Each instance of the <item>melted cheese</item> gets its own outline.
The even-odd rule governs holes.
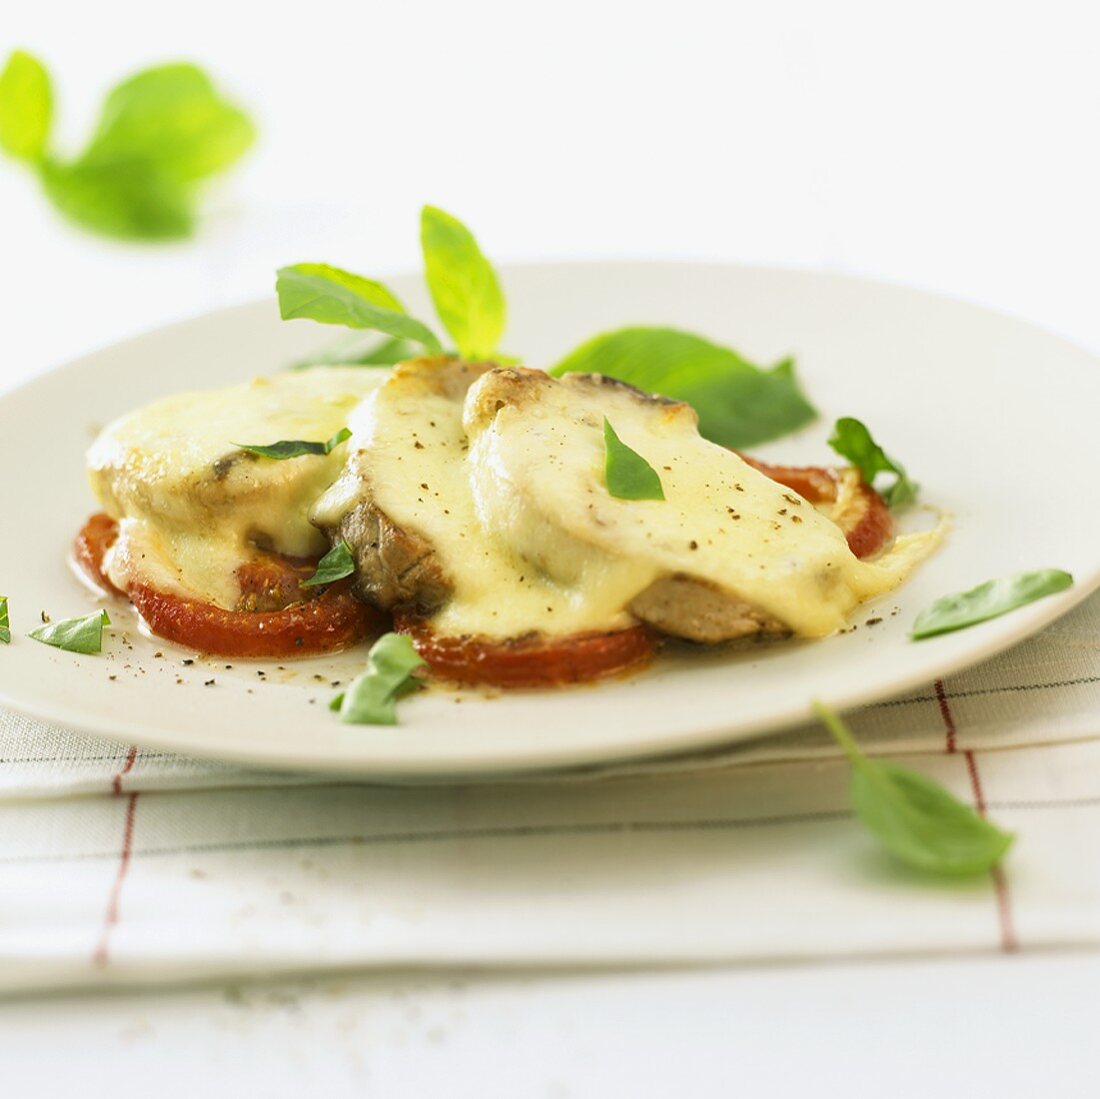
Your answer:
[[[839,628],[856,602],[895,586],[932,544],[932,535],[903,539],[877,563],[860,562],[849,550],[841,529],[806,502],[791,505],[791,493],[744,463],[739,457],[702,439],[687,406],[660,405],[617,387],[575,385],[543,379],[514,401],[501,400],[495,386],[498,372],[489,372],[464,395],[434,384],[432,363],[404,363],[353,417],[349,473],[319,501],[313,519],[333,528],[364,493],[400,528],[420,535],[433,546],[453,587],[453,595],[432,620],[439,633],[513,637],[537,630],[550,635],[620,628],[634,621],[625,608],[657,578],[673,575],[693,576],[763,610],[803,636],[820,636]],[[607,415],[623,440],[655,466],[664,484],[665,501],[625,501],[609,497],[604,480],[603,416]]]
[[[310,506],[337,475],[347,455],[342,446],[327,456],[313,455],[280,461],[253,457],[235,448],[234,443],[267,444],[283,439],[326,440],[344,427],[352,409],[387,376],[381,371],[353,368],[318,368],[279,375],[223,390],[188,393],[164,399],[109,424],[88,452],[88,472],[92,489],[105,511],[120,522],[120,536],[105,565],[112,581],[124,589],[132,579],[142,578],[160,588],[233,609],[240,594],[234,571],[256,546],[297,557],[325,553],[327,541],[307,520]]]

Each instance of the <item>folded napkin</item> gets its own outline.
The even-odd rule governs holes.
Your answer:
[[[1100,598],[1094,598],[1036,638],[978,668],[852,715],[852,726],[869,753],[904,756],[1019,836],[1003,870],[963,883],[930,879],[889,861],[851,818],[846,791],[848,767],[819,729],[809,726],[705,756],[518,781],[433,787],[388,787],[248,770],[105,742],[0,712],[0,991],[201,979],[381,965],[608,965],[822,958],[857,955],[1030,949],[1100,943]]]

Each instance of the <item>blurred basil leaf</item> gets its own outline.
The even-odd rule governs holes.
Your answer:
[[[113,237],[136,240],[164,240],[185,237],[194,232],[199,183],[235,162],[255,140],[254,127],[242,110],[221,97],[204,71],[186,62],[149,68],[122,82],[109,93],[92,137],[79,157],[68,159],[49,153],[46,147],[50,118],[49,82],[44,69],[27,55],[16,53],[0,79],[0,143],[10,154],[34,161],[46,194],[62,214],[82,227]],[[8,103],[17,101],[32,106],[9,115]]]
[[[8,600],[6,596],[0,596],[0,643],[9,644],[11,639],[8,606]]]
[[[33,162],[40,160],[44,154],[52,120],[53,98],[48,74],[41,62],[23,51],[16,50],[10,57],[0,77],[0,147],[11,156]]]

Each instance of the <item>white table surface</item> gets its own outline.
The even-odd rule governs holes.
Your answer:
[[[997,3],[726,3],[686,0],[673,6],[569,0],[544,5],[484,0],[373,5],[337,0],[307,10],[196,0],[177,12],[134,0],[81,5],[46,0],[5,11],[2,46],[21,44],[47,59],[59,85],[62,145],[77,146],[104,88],[134,66],[179,57],[199,59],[254,110],[263,139],[245,166],[212,194],[203,231],[194,243],[159,248],[110,245],[61,226],[19,169],[0,163],[1,391],[79,353],[173,319],[269,293],[275,266],[303,259],[329,260],[372,275],[417,267],[416,209],[429,200],[465,217],[497,261],[606,256],[690,257],[825,267],[928,287],[1005,309],[1100,349],[1097,107],[1100,85],[1089,4],[1052,2],[1022,11]],[[605,1096],[683,1094],[1093,1095],[1100,957],[1066,955],[638,974],[514,975],[399,974],[263,987],[0,1003],[0,1063],[7,1095],[31,1095],[214,1094]]]

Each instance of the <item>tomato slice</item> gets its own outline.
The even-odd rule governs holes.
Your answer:
[[[501,641],[477,636],[443,636],[436,633],[424,619],[414,614],[399,611],[395,615],[395,629],[408,635],[435,675],[461,683],[530,688],[562,686],[606,678],[639,668],[651,660],[656,650],[656,640],[651,631],[640,625],[617,631],[552,637],[536,634]]]
[[[873,488],[860,478],[843,511],[836,519],[844,532],[850,549],[855,556],[864,559],[880,551],[894,534],[893,521],[888,505]],[[835,504],[840,496],[840,479],[836,471],[823,467],[798,467],[770,465],[743,454],[739,454],[744,461],[773,480],[791,489],[812,504]]]
[[[237,571],[242,590],[240,609],[230,611],[212,604],[166,592],[139,581],[132,581],[125,593],[153,633],[175,643],[207,654],[243,658],[286,658],[330,652],[348,647],[383,629],[386,619],[383,613],[355,599],[346,580],[337,582],[315,593],[299,585],[314,572],[315,562],[259,553]],[[103,572],[104,555],[117,537],[117,523],[100,513],[87,522],[74,541],[74,557],[90,578],[110,592],[122,594]]]

